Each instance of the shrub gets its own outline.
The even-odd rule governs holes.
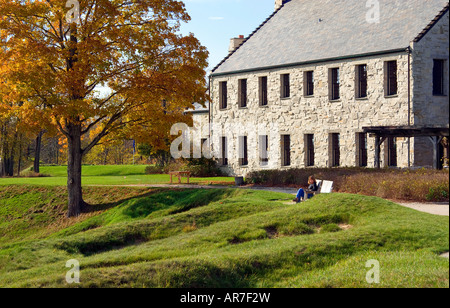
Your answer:
[[[163,174],[164,172],[163,168],[159,166],[151,165],[152,166],[147,166],[145,169],[145,174]]]
[[[218,168],[216,160],[204,158],[200,158],[198,159],[188,159],[184,168],[184,171],[188,171],[192,173],[190,174],[195,177],[213,177],[222,176],[223,172]]]
[[[273,186],[287,186],[306,187],[309,175],[314,175],[317,179],[326,180],[334,181],[334,191],[375,196],[383,198],[423,202],[428,201],[449,201],[449,174],[448,170],[441,171],[424,169],[414,170],[388,169],[346,168],[314,168],[310,169],[268,170],[252,172],[247,176],[247,182],[254,184]]]

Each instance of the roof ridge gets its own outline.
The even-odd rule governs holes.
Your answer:
[[[212,69],[211,74],[217,69],[227,60],[242,46],[257,32],[271,19],[284,7],[287,2],[285,3],[284,3],[277,9],[260,25],[246,38],[244,40],[237,48],[230,53],[218,64]]]
[[[416,43],[420,41],[431,29],[445,14],[445,13],[449,11],[449,3],[446,4],[446,5],[432,21],[423,29],[421,33],[417,34],[419,35],[412,41]]]

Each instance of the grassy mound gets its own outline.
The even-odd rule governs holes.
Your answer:
[[[289,204],[290,195],[262,191],[209,189],[143,191],[135,189],[128,193],[129,197],[125,198],[126,188],[119,201],[107,205],[101,204],[94,206],[93,213],[66,227],[44,232],[46,237],[28,234],[27,241],[20,242],[14,237],[0,243],[0,287],[370,287],[448,287],[449,268],[447,260],[439,257],[439,253],[449,250],[449,219],[418,212],[375,197],[343,194],[320,195],[305,203],[297,205]],[[68,285],[65,280],[67,260],[77,259],[81,266],[81,284]],[[379,260],[381,268],[381,284],[369,285],[366,281],[366,262],[372,259]],[[32,209],[36,192],[21,194],[22,212],[27,212],[26,206]],[[10,224],[9,230],[13,232],[23,229]],[[17,214],[11,221],[20,221],[24,216]],[[105,193],[103,188],[91,189]]]

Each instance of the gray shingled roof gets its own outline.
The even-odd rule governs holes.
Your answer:
[[[243,71],[337,58],[382,52],[406,48],[430,23],[448,3],[448,0],[379,0],[380,6],[380,23],[368,23],[365,18],[368,11],[365,0],[292,0],[287,3],[248,38],[246,42],[213,70],[213,74],[222,74],[239,71]]]

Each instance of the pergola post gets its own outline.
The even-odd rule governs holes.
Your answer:
[[[380,169],[381,167],[381,144],[385,141],[386,137],[383,137],[383,138],[378,135],[375,135],[375,168]]]

